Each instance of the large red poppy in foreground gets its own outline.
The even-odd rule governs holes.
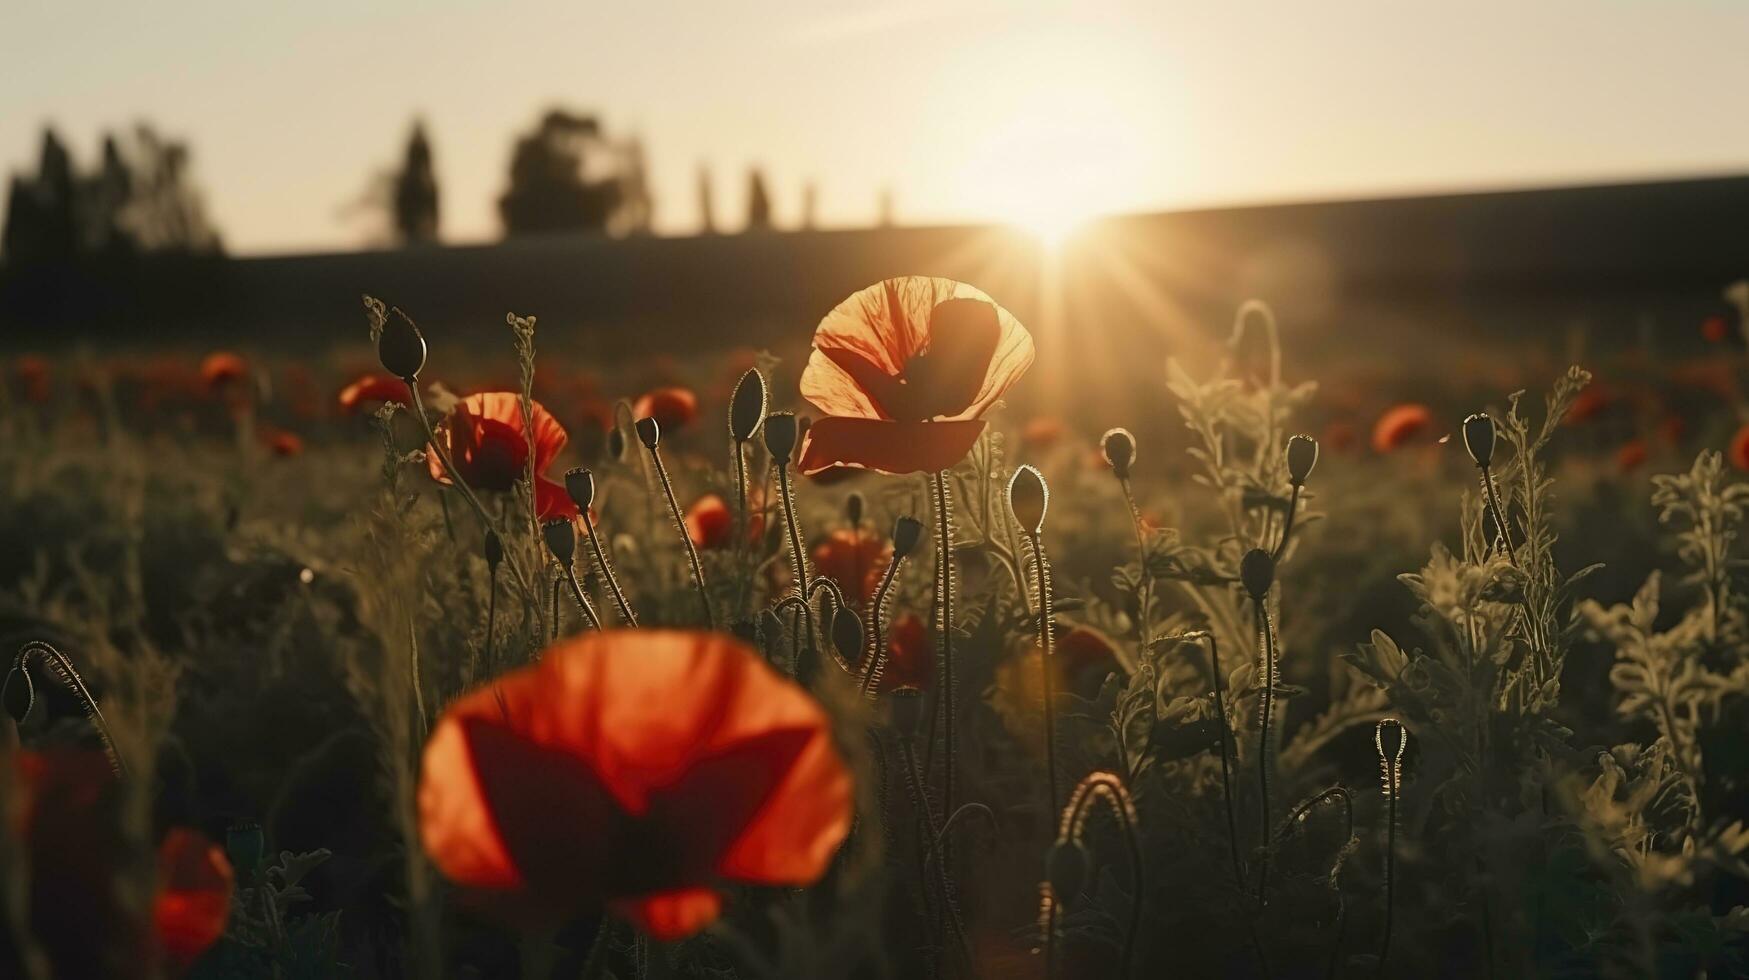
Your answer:
[[[908,277],[887,280],[853,294],[824,318],[816,329],[813,351],[799,382],[802,395],[827,416],[814,422],[803,444],[800,470],[811,474],[839,464],[890,473],[937,471],[952,466],[965,456],[986,425],[981,415],[1032,365],[1034,346],[1026,328],[985,294],[966,284],[944,278]]]
[[[537,665],[512,673],[452,703],[426,746],[418,802],[423,846],[444,874],[486,903],[526,921],[550,921],[607,907],[660,940],[678,939],[701,929],[721,913],[720,882],[802,886],[820,878],[847,833],[851,815],[851,781],[818,703],[735,640],[718,634],[640,630],[590,634],[549,647]]]
[[[488,392],[468,396],[458,403],[436,433],[463,479],[475,490],[501,492],[510,491],[529,465],[528,430],[524,428],[520,395],[510,392]],[[561,485],[543,475],[567,443],[567,433],[557,420],[537,401],[532,403],[534,445],[535,505],[539,520],[578,517],[579,510]],[[435,452],[427,448],[427,461],[431,478],[446,484],[452,482]]]

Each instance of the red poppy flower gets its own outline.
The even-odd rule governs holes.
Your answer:
[[[339,392],[338,403],[343,413],[352,414],[359,410],[379,403],[394,402],[404,405],[411,405],[411,396],[406,384],[399,379],[382,373],[367,373],[357,378]]]
[[[1730,323],[1724,315],[1714,315],[1708,317],[1702,322],[1701,329],[1702,338],[1711,343],[1722,343],[1728,338],[1730,331]]]
[[[1431,412],[1425,405],[1410,403],[1395,406],[1386,411],[1375,424],[1372,440],[1376,452],[1387,453],[1396,450],[1422,432],[1431,424],[1432,418]]]
[[[47,402],[50,394],[51,367],[47,359],[37,355],[23,355],[18,358],[14,366],[14,374],[24,400],[39,404]]]
[[[1040,416],[1032,419],[1022,428],[1021,441],[1026,447],[1036,451],[1046,450],[1060,442],[1067,432],[1065,425],[1060,419],[1050,416]]]
[[[893,473],[930,472],[948,468],[963,458],[986,426],[982,416],[1035,359],[1032,338],[1018,321],[981,291],[947,278],[909,277],[886,280],[852,295],[821,320],[799,387],[804,397],[827,416],[816,421],[804,439],[799,469],[808,474],[836,464]]]
[[[172,828],[161,843],[158,852],[159,879],[153,907],[155,930],[162,952],[175,968],[186,968],[224,935],[234,888],[234,872],[222,848],[192,829]]]
[[[473,394],[459,402],[437,432],[462,478],[475,490],[509,492],[528,467],[528,436],[523,424],[520,395],[509,391]],[[539,402],[533,402],[535,506],[539,520],[577,517],[580,513],[562,485],[543,475],[567,442],[566,431]],[[445,484],[452,483],[435,451],[427,447],[428,470],[433,479]]]
[[[1740,470],[1749,471],[1749,424],[1744,424],[1734,435],[1729,445],[1728,456],[1730,462]]]
[[[298,434],[288,431],[264,426],[257,434],[262,443],[273,455],[284,458],[294,457],[304,452],[304,441]]]
[[[248,366],[241,356],[227,351],[216,351],[207,355],[200,363],[199,372],[202,383],[210,390],[216,390],[240,381],[248,376]]]
[[[715,494],[709,494],[697,500],[686,512],[684,518],[687,533],[696,549],[705,550],[727,547],[731,542],[733,535],[734,515],[721,497]]]
[[[655,417],[664,434],[680,429],[692,421],[697,416],[698,402],[696,395],[687,388],[671,386],[653,389],[640,396],[634,404],[633,413],[635,418]]]
[[[1581,390],[1574,398],[1563,418],[1563,423],[1569,425],[1577,425],[1590,421],[1602,413],[1613,401],[1610,395],[1600,384],[1593,384]]]
[[[811,555],[813,564],[818,573],[835,582],[850,601],[856,603],[859,611],[867,610],[891,557],[891,542],[884,536],[867,530],[840,528],[813,547]]]
[[[936,673],[934,638],[916,613],[906,613],[892,623],[886,633],[888,652],[877,687],[881,694],[907,688],[927,691],[932,687]]]
[[[115,977],[138,975],[155,942],[159,955],[176,971],[187,967],[225,932],[234,879],[224,854],[194,831],[173,828],[159,847],[159,872],[150,931],[120,899],[118,874],[125,874],[128,848],[121,787],[102,752],[61,749],[44,752],[22,751],[15,756],[24,805],[17,811],[19,836],[28,851],[29,922],[33,937],[52,963],[54,976]]]
[[[1648,449],[1646,443],[1642,440],[1637,439],[1628,442],[1620,447],[1616,455],[1616,462],[1618,470],[1623,473],[1630,473],[1645,463],[1648,455]]]
[[[627,629],[568,639],[548,648],[538,664],[503,676],[451,704],[426,745],[417,800],[422,842],[438,868],[473,897],[526,920],[554,921],[606,907],[660,940],[676,940],[701,929],[720,914],[719,882],[800,886],[819,879],[847,834],[851,813],[851,778],[831,739],[828,717],[816,702],[737,641],[721,634]]]

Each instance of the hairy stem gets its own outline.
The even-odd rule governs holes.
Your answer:
[[[799,526],[787,459],[777,462],[778,485],[791,561],[791,570],[794,577],[794,594],[803,600],[802,616],[810,642],[814,642],[815,634],[811,604],[807,600],[807,590],[809,579],[807,573],[807,559]],[[801,649],[798,645],[797,654],[799,659]]]
[[[1055,718],[1055,698],[1053,670],[1054,638],[1052,634],[1052,606],[1048,559],[1038,535],[1028,534],[1026,540],[1032,551],[1034,574],[1034,584],[1038,599],[1038,632],[1041,655],[1042,688],[1044,696],[1045,743],[1047,771],[1047,802],[1051,813],[1058,812]]]
[[[1266,606],[1263,601],[1257,601],[1257,608],[1262,657],[1259,674],[1262,685],[1260,703],[1261,719],[1258,755],[1258,766],[1261,796],[1260,803],[1263,833],[1263,844],[1259,869],[1258,902],[1266,906],[1271,847],[1270,792],[1270,767],[1272,750],[1270,738],[1275,689],[1277,685],[1277,666],[1273,634]]]
[[[860,691],[864,697],[871,697],[880,677],[888,653],[885,640],[884,620],[887,603],[903,557],[895,553],[877,587],[872,604],[870,630],[872,637],[872,645],[867,656],[867,665],[863,671]]]
[[[635,628],[638,624],[636,617],[615,576],[607,555],[600,542],[598,532],[590,515],[586,509],[582,515],[590,546],[621,618],[625,625]]]
[[[704,609],[707,626],[715,630],[714,612],[705,582],[701,562],[696,547],[686,529],[683,515],[658,447],[652,445],[649,449],[650,458],[653,463],[656,475],[666,497],[671,516],[685,547],[694,584]]]
[[[574,569],[574,565],[564,565],[564,573],[575,600],[583,612],[591,627],[598,631],[603,629],[601,621],[593,605],[586,594],[582,591]]]
[[[479,499],[455,466],[443,444],[439,440],[425,410],[416,381],[408,381],[407,386],[414,404],[412,414],[418,419],[432,451],[436,453],[445,473],[473,510],[484,527],[497,530],[496,526]],[[531,591],[530,580],[524,572],[516,555],[515,549],[505,548],[505,556],[519,590],[538,608],[538,595]]]
[[[931,476],[937,522],[937,561],[936,602],[940,637],[944,740],[943,806],[946,812],[954,812],[956,801],[957,744],[955,729],[956,697],[954,681],[953,633],[954,629],[953,606],[954,567],[953,569],[951,498],[945,471],[938,471]],[[951,852],[944,852],[943,861],[947,863]]]

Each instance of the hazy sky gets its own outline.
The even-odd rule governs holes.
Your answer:
[[[871,222],[880,188],[891,185],[901,222],[1025,218],[1041,210],[1083,212],[1211,203],[1749,170],[1749,0],[1462,0],[1458,2],[1045,2],[792,0],[475,3],[457,0],[127,1],[0,0],[0,167],[34,166],[41,124],[54,121],[85,164],[95,157],[98,131],[144,118],[191,142],[210,209],[234,252],[353,248],[368,228],[339,214],[399,153],[412,117],[425,117],[434,137],[447,240],[491,239],[512,139],[553,103],[597,110],[612,130],[641,134],[649,155],[660,231],[686,234],[697,227],[697,168],[707,162],[715,175],[719,223],[739,223],[749,165],[767,169],[780,223],[797,220],[803,183],[816,182],[823,225]]]

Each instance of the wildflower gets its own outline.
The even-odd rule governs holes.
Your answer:
[[[886,641],[888,650],[878,689],[879,693],[891,693],[906,689],[921,691],[931,689],[935,675],[934,651],[930,635],[922,619],[916,613],[906,613],[893,622],[887,631]]]
[[[258,435],[268,450],[275,456],[286,458],[298,456],[304,451],[304,441],[298,434],[288,431],[264,426]]]
[[[686,532],[696,548],[703,550],[713,550],[729,546],[733,537],[734,517],[723,498],[716,494],[708,494],[698,499],[684,514]]]
[[[1400,448],[1422,432],[1431,424],[1432,414],[1425,405],[1410,403],[1395,406],[1385,412],[1378,420],[1375,426],[1372,439],[1374,449],[1380,453],[1388,453]]]
[[[388,401],[410,406],[411,398],[406,383],[389,375],[378,373],[366,373],[355,379],[339,392],[337,400],[342,412],[350,415]]]
[[[950,467],[964,457],[986,426],[982,416],[1034,361],[1032,337],[1014,317],[975,288],[946,278],[911,277],[886,280],[852,295],[823,319],[815,332],[814,349],[799,381],[802,395],[825,414],[807,433],[799,468],[809,474],[836,464],[893,473],[934,472]]]
[[[690,423],[698,413],[698,398],[692,391],[683,387],[671,386],[653,389],[638,398],[633,409],[634,416],[641,419],[648,417],[655,418],[663,431],[676,431]]]
[[[519,394],[508,392],[487,392],[468,396],[459,403],[437,432],[466,483],[478,490],[508,492],[528,469],[528,435],[524,427]],[[568,437],[563,427],[537,402],[533,402],[535,505],[538,519],[575,518],[579,512],[561,485],[543,475],[565,445]],[[428,469],[433,479],[445,484],[451,483],[435,451],[427,450]]]
[[[234,353],[226,351],[215,351],[207,355],[201,362],[199,368],[199,376],[204,386],[210,391],[217,391],[248,378],[248,366],[242,357]]]
[[[1740,470],[1749,471],[1749,423],[1745,423],[1732,437],[1727,455],[1730,462]]]
[[[607,908],[663,942],[693,934],[721,914],[721,882],[801,886],[820,878],[849,830],[851,778],[831,740],[829,720],[818,704],[740,643],[726,636],[692,632],[639,630],[593,634],[556,643],[532,666],[510,673],[452,703],[426,745],[417,799],[423,847],[446,877],[507,914],[558,919]]]
[[[50,390],[51,368],[47,359],[38,355],[27,355],[19,356],[14,366],[14,375],[24,400],[38,404],[49,401]]]
[[[892,546],[885,536],[860,528],[846,528],[833,531],[828,537],[814,546],[811,555],[815,572],[835,582],[848,598],[856,604],[859,611],[866,610],[879,585],[883,570],[892,557]]]
[[[1635,439],[1626,443],[1619,448],[1616,455],[1616,461],[1617,469],[1622,473],[1630,473],[1644,464],[1649,454],[1645,440]]]
[[[224,933],[235,879],[223,851],[191,829],[171,828],[158,849],[158,881],[151,900],[151,924],[135,922],[118,875],[128,862],[122,786],[102,753],[60,748],[47,752],[21,751],[14,756],[22,799],[16,826],[26,854],[29,911],[25,917],[55,976],[112,977],[140,975],[143,960],[157,959],[174,970],[184,970]]]

